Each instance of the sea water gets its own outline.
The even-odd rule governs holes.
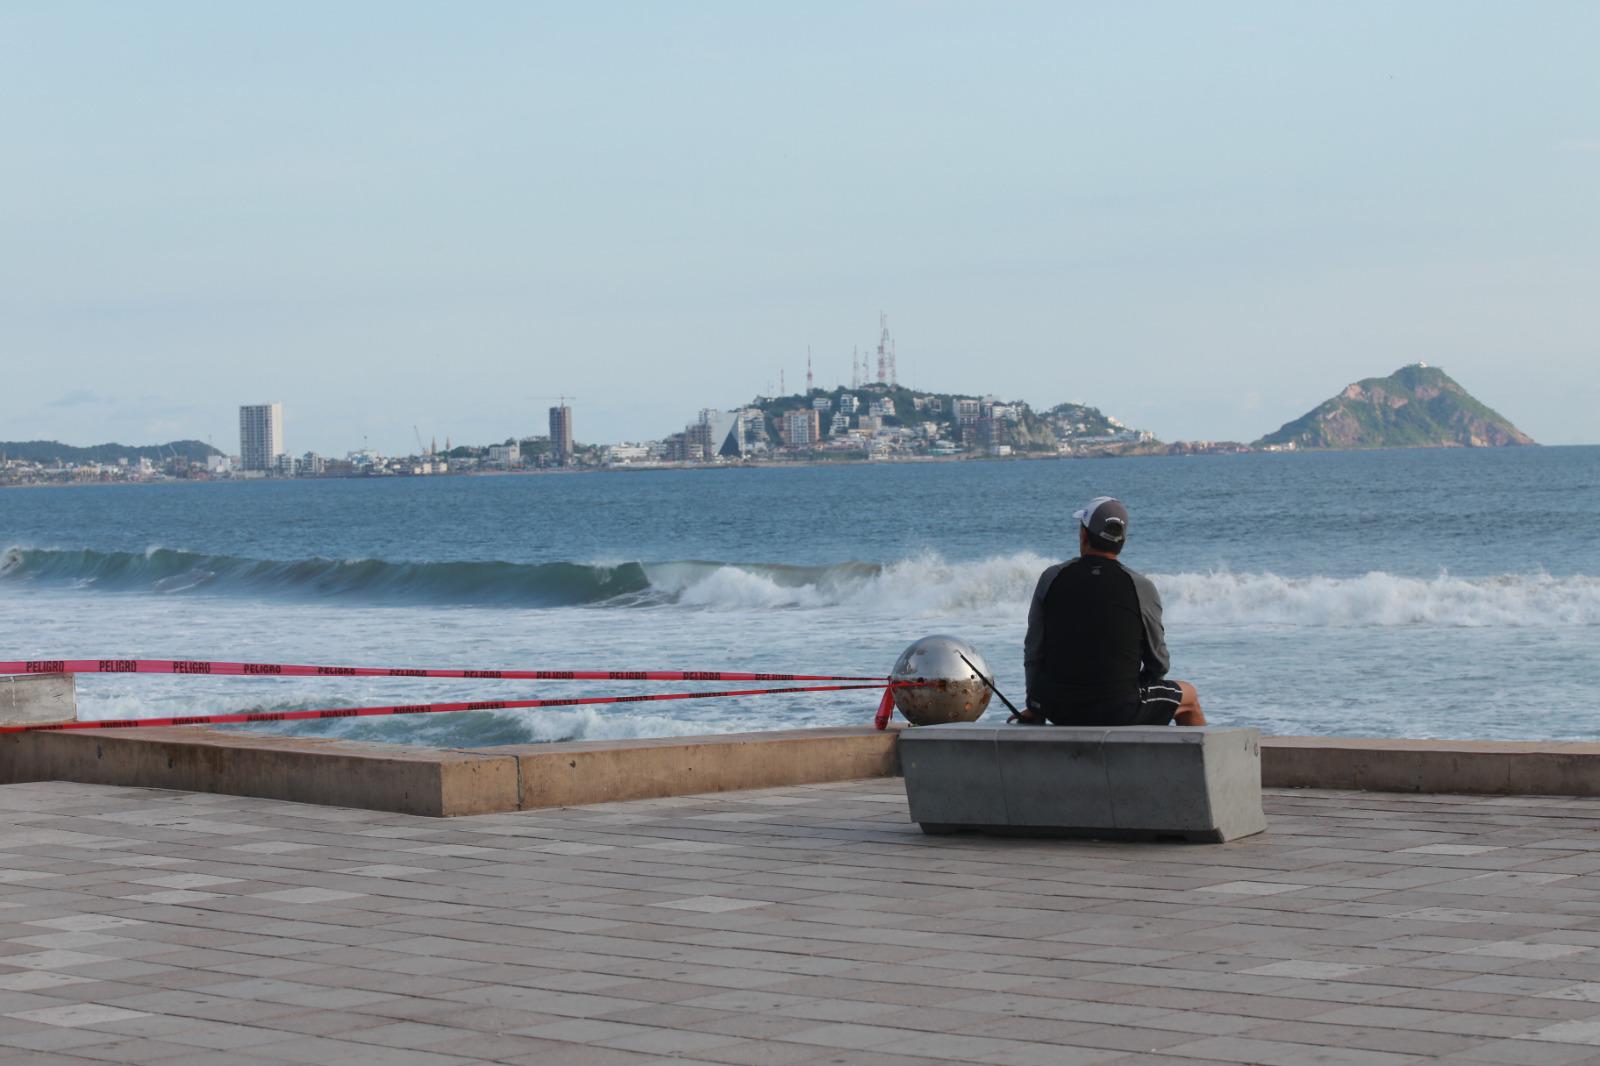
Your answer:
[[[1600,447],[812,466],[433,478],[187,483],[0,490],[0,659],[133,657],[221,659],[412,667],[737,670],[884,675],[903,646],[926,633],[952,632],[976,644],[1013,700],[1023,697],[1021,647],[1030,595],[1040,570],[1077,550],[1071,511],[1099,493],[1122,497],[1133,515],[1125,563],[1152,576],[1164,597],[1174,676],[1194,681],[1212,720],[1278,733],[1497,738],[1597,738],[1600,724]],[[877,693],[848,692],[596,708],[488,712],[272,725],[278,731],[446,746],[868,723]],[[82,717],[113,718],[454,700],[598,695],[694,688],[690,685],[472,681],[89,676],[79,679]]]

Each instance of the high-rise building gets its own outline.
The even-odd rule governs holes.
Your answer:
[[[283,412],[281,403],[241,406],[239,410],[240,426],[240,465],[243,470],[269,471],[276,468],[279,456],[285,454],[283,432]]]
[[[564,405],[549,408],[549,435],[556,464],[565,466],[570,462],[573,450],[572,411],[571,406]]]
[[[970,444],[974,442],[977,434],[977,426],[981,416],[981,402],[976,399],[967,399],[957,398],[955,402],[955,413],[957,417],[957,429],[961,442]]]
[[[820,422],[819,413],[815,408],[785,412],[782,425],[786,442],[792,447],[814,445],[820,441]]]

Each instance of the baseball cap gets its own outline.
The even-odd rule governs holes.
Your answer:
[[[1120,544],[1124,542],[1129,521],[1128,511],[1120,501],[1112,497],[1102,496],[1093,499],[1073,515],[1091,535],[1113,544]]]

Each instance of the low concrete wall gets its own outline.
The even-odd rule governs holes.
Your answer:
[[[53,780],[232,794],[432,816],[453,816],[888,776],[899,773],[898,730],[879,732],[869,727],[803,730],[620,741],[593,741],[466,750],[443,750],[306,738],[290,738],[186,727],[124,732],[40,732],[0,736],[0,783]],[[1436,741],[1325,737],[1268,737],[1261,740],[1262,783],[1266,786],[1417,792],[1600,796],[1600,743]]]
[[[488,749],[516,754],[520,768],[522,809],[773,787],[896,775],[899,768],[895,730],[883,731],[863,727],[801,730],[617,741],[584,741]]]
[[[0,783],[51,780],[222,793],[433,816],[477,814],[517,809],[517,760],[512,756],[302,738],[269,737],[197,728],[159,728],[132,734],[100,732],[41,732],[0,736]]]
[[[1343,789],[1372,791],[1593,796],[1600,795],[1600,742],[1522,742],[1390,739],[1342,737],[1264,737],[1261,744],[1262,782],[1265,787]]]
[[[40,732],[0,736],[0,784],[52,780],[232,794],[432,816],[452,816],[886,776],[898,773],[894,732],[868,728],[822,729],[644,740],[579,742],[466,750],[443,750],[309,738],[291,738],[174,726],[137,732]]]

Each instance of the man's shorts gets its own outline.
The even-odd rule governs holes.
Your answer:
[[[1171,723],[1182,701],[1182,691],[1178,681],[1160,680],[1140,687],[1139,705],[1136,720],[1128,724],[1147,725],[1167,725]]]
[[[1068,708],[1044,707],[1043,714],[1053,724],[1067,726],[1110,727],[1141,725],[1170,725],[1182,701],[1182,692],[1179,682],[1171,680],[1161,680],[1140,686],[1136,703],[1120,699],[1115,705],[1084,706],[1080,705]]]

